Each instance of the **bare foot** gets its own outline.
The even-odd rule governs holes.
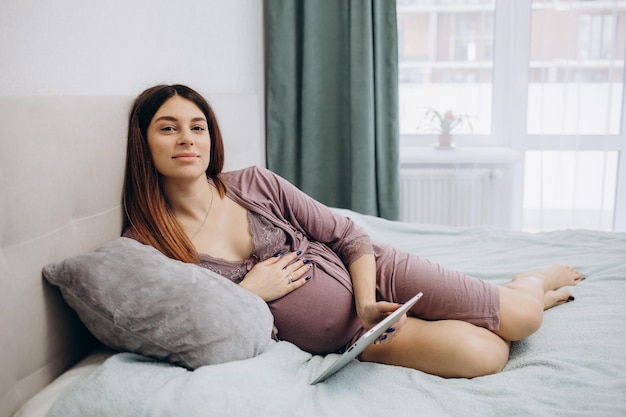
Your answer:
[[[536,277],[542,279],[544,284],[544,292],[548,293],[548,292],[553,291],[565,286],[573,286],[578,284],[583,278],[583,274],[571,267],[566,265],[553,265],[535,271],[522,273],[515,275],[511,281],[515,281],[522,278],[531,277]]]
[[[555,291],[561,287],[577,285],[583,278],[583,274],[571,267],[566,265],[555,265],[544,268],[535,271],[518,274],[513,277],[512,282],[524,278],[538,278],[543,281],[544,291],[544,310],[574,300],[574,295],[568,291]]]

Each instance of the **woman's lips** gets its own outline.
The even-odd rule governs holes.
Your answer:
[[[187,162],[192,162],[199,158],[199,155],[195,153],[191,153],[185,152],[184,153],[180,153],[173,156],[172,158],[180,161]]]

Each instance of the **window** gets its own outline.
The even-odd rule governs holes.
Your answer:
[[[426,127],[425,110],[431,108],[469,115],[473,119],[472,128],[455,133],[457,146],[511,148],[523,153],[524,161],[516,192],[519,218],[513,227],[533,231],[570,227],[590,227],[606,230],[626,230],[626,138],[622,126],[624,115],[624,54],[626,47],[626,1],[612,0],[397,0],[399,43],[399,85],[401,146],[432,146],[435,134]]]
[[[491,126],[493,53],[495,0],[484,0],[470,1],[462,0],[450,1],[398,0],[399,54],[400,107],[401,115],[400,120],[401,132],[405,134],[424,133],[426,110],[432,108],[441,113],[447,111],[470,115],[477,122],[472,124],[472,131],[478,133],[490,133]]]
[[[626,12],[624,8],[618,13],[617,3],[610,1],[575,1],[533,0],[531,17],[527,133],[532,134],[578,134],[582,135],[605,134],[619,134],[624,71],[624,35],[617,32],[617,18],[626,18]]]

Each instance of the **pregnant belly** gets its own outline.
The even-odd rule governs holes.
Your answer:
[[[356,314],[353,297],[346,287],[316,266],[312,269],[312,279],[304,285],[283,297],[268,304],[274,316],[279,339],[288,341],[308,352],[316,354],[325,354],[341,350],[361,328],[360,322]]]

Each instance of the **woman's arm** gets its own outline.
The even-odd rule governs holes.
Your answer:
[[[369,329],[375,325],[386,316],[390,314],[397,309],[400,305],[395,303],[383,302],[377,302],[375,297],[376,289],[376,265],[374,255],[369,254],[365,254],[350,264],[349,269],[353,285],[355,302],[358,315],[364,328]],[[380,340],[389,341],[397,334],[397,330],[405,324],[407,318],[405,317],[397,321],[392,331],[385,333],[381,336]]]
[[[302,192],[286,180],[266,169],[258,167],[253,167],[239,172],[235,182],[231,184],[239,189],[241,194],[247,197],[247,204],[251,203],[262,209],[271,216],[275,216],[278,222],[284,221],[313,240],[325,244],[337,254],[350,273],[357,311],[364,327],[370,328],[399,306],[394,303],[376,302],[376,268],[374,252],[370,239],[366,232],[349,218],[340,214]]]
[[[243,170],[224,174],[228,181],[228,185],[231,190],[237,190],[231,196],[244,207],[252,207],[265,215],[278,226],[287,225],[305,235],[311,240],[326,244],[341,258],[346,266],[365,253],[374,253],[369,237],[366,232],[347,217],[338,213],[304,193],[287,180],[264,168],[254,166]]]
[[[305,234],[311,239],[325,244],[335,252],[348,269],[353,289],[357,312],[363,326],[369,329],[379,322],[383,318],[398,308],[398,304],[384,302],[376,303],[376,263],[373,248],[369,237],[366,232],[351,219],[340,214],[302,192],[292,184],[268,170],[256,168],[254,178],[260,188],[264,189],[266,194],[270,195],[284,219],[288,219],[290,224]]]
[[[357,313],[360,317],[376,303],[375,290],[376,292],[376,267],[374,255],[365,254],[355,261],[349,266],[349,270],[352,280]]]

